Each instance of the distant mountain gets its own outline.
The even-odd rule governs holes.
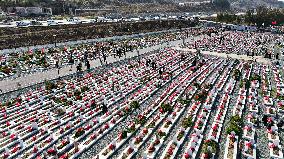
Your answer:
[[[259,6],[264,6],[272,8],[280,8],[284,7],[284,3],[283,1],[273,0],[229,0],[231,4],[231,8],[234,9],[240,10],[253,9],[258,7]]]
[[[54,14],[61,14],[63,13],[68,14],[72,12],[72,10],[74,14],[75,9],[82,8],[87,9],[85,8],[92,9],[94,8],[103,10],[107,9],[114,12],[119,12],[127,14],[136,13],[149,13],[158,12],[162,13],[173,12],[208,12],[221,11],[224,9],[210,3],[212,1],[216,1],[223,2],[227,0],[0,0],[0,8],[6,11],[7,6],[8,7],[22,6],[27,7],[33,6],[42,7],[51,7]],[[284,3],[277,0],[228,0],[231,5],[231,9],[235,11],[243,11],[247,9],[251,9],[256,8],[259,6],[276,7],[284,7]],[[193,2],[204,2],[202,3],[197,3],[193,4]],[[180,3],[184,4],[183,7]]]

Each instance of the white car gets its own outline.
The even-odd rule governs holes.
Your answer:
[[[58,22],[54,20],[47,20],[47,22],[48,26],[57,25],[58,25]]]

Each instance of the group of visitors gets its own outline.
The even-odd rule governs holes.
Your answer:
[[[268,58],[271,58],[271,55],[273,51],[273,47],[275,46],[275,42],[279,43],[283,38],[283,36],[275,34],[267,33],[242,32],[234,31],[220,31],[220,30],[212,34],[204,36],[200,39],[188,43],[189,48],[196,48],[200,49],[204,51],[210,51],[228,53],[232,53],[245,55],[252,56],[258,56],[262,55]]]

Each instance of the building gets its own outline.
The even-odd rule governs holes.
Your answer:
[[[199,6],[212,3],[211,1],[191,1],[189,2],[185,2],[179,3],[180,6],[184,6],[188,7]]]
[[[241,25],[228,24],[224,24],[225,27],[232,30],[241,31],[256,31],[257,29],[257,27],[255,26]]]
[[[20,16],[29,16],[46,15],[52,15],[52,11],[51,8],[34,7],[11,7],[7,8],[8,12],[11,13],[15,13]]]

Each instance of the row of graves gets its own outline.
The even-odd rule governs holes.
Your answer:
[[[191,159],[200,158],[205,159],[224,158],[228,159],[245,158],[261,158],[257,152],[269,150],[268,158],[283,159],[281,132],[282,127],[279,123],[279,117],[284,111],[282,68],[276,65],[268,65],[223,58],[209,55],[198,55],[177,51],[171,48],[166,48],[157,53],[143,55],[142,58],[156,59],[158,70],[146,65],[145,59],[140,62],[134,60],[116,65],[110,65],[94,72],[85,73],[83,77],[76,77],[63,79],[56,82],[47,82],[40,87],[25,92],[14,98],[2,102],[0,116],[0,158],[6,159],[19,158],[27,159],[46,158],[50,159],[57,158],[63,159],[72,158],[93,158],[102,159],[113,158],[128,159],[135,158],[152,159],[156,158],[169,159],[178,158]],[[258,129],[264,130],[265,136],[258,136]],[[117,134],[112,132],[118,127],[123,127]],[[99,153],[87,155],[92,149]],[[98,146],[99,141],[103,143],[103,147]],[[265,120],[261,121],[260,116],[264,116]],[[162,74],[158,68],[164,68]],[[268,142],[260,142],[264,140]]]

